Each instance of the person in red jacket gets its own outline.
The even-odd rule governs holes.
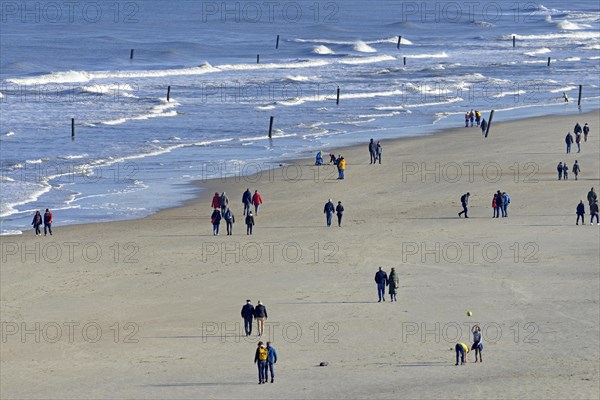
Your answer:
[[[216,208],[220,209],[221,207],[220,201],[220,197],[218,192],[215,192],[215,194],[213,198],[211,203],[211,207],[214,209]]]
[[[263,202],[260,194],[257,189],[255,192],[252,198],[252,203],[255,207],[255,214],[258,215],[259,209],[259,207],[262,203]]]
[[[45,212],[43,219],[44,219],[44,235],[46,236],[48,231],[52,236],[52,231],[51,226],[53,222],[53,218],[52,213],[48,210],[50,209],[46,209]]]

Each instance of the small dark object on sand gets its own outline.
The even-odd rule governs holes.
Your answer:
[[[318,365],[321,367],[323,367],[328,366],[328,362],[322,362]]]

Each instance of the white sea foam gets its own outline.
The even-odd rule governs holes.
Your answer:
[[[552,93],[560,93],[574,90],[578,88],[577,86],[567,86],[556,89],[553,89],[549,91]]]
[[[526,52],[525,51],[524,55],[531,56],[536,56],[538,55],[550,53],[552,51],[548,48],[544,47],[545,48],[540,48],[532,51]]]
[[[320,46],[315,46],[313,49],[313,53],[323,55],[331,55],[336,53],[325,45],[318,45]]]
[[[571,62],[576,61],[581,61],[581,58],[579,57],[569,57],[563,60],[560,61],[563,61]]]
[[[18,230],[2,230],[0,233],[0,235],[19,235],[23,234],[23,232]]]
[[[600,32],[594,32],[579,31],[575,32],[554,33],[546,34],[524,35],[516,34],[504,35],[500,36],[500,39],[507,40],[512,40],[513,35],[520,40],[541,40],[564,39],[579,40],[592,39],[596,39],[600,38]]]
[[[587,28],[591,28],[591,26],[586,24],[580,24],[566,20],[560,22],[558,22],[556,26],[560,29],[563,30],[582,30]]]
[[[68,155],[60,156],[57,158],[62,159],[70,160],[75,159],[80,159],[85,158],[89,156],[87,153],[82,153],[84,154]]]
[[[432,53],[426,54],[407,54],[406,57],[409,58],[417,59],[426,58],[446,58],[448,57],[447,53],[443,52],[439,52],[441,53],[436,53],[430,54]]]
[[[515,97],[528,93],[524,90],[520,90],[514,91],[506,90],[508,91],[503,91],[497,94],[491,96],[491,97],[496,98],[501,98],[511,96],[515,96]]]
[[[295,39],[291,39],[292,42],[305,43],[325,44],[338,45],[355,45],[357,41],[344,41],[325,39],[305,39],[297,38]],[[368,40],[361,41],[368,45],[374,44],[391,43],[397,43],[399,37],[396,36],[384,39],[373,40],[367,41]],[[401,39],[401,44],[406,45],[412,45],[413,43],[409,40],[403,37]]]
[[[140,115],[124,117],[112,120],[104,121],[99,122],[105,125],[117,125],[125,123],[129,121],[144,120],[161,117],[170,117],[177,116],[177,111],[172,109],[180,105],[180,104],[172,99],[168,102],[162,98],[158,100],[162,103],[155,106],[148,112]]]
[[[380,56],[362,57],[351,57],[343,59],[337,61],[337,63],[342,64],[354,65],[363,64],[375,63],[387,61],[396,60],[396,58],[392,56],[386,55],[378,55]]]
[[[254,108],[259,111],[264,111],[271,110],[275,108],[277,108],[273,105],[267,105],[263,106],[258,106]]]
[[[319,80],[319,76],[311,76],[293,75],[289,75],[284,78],[287,80],[295,82],[314,82]]]
[[[408,104],[404,107],[408,108],[427,107],[429,106],[442,105],[463,101],[463,98],[459,97],[454,97],[456,98],[451,98],[445,101],[436,102],[428,103]]]
[[[377,50],[366,43],[362,41],[358,41],[353,45],[353,50],[358,51],[356,52],[372,53],[377,52]]]
[[[3,136],[8,137],[15,135],[15,132],[11,131],[9,131]]]

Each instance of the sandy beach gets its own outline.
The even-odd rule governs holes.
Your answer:
[[[430,136],[383,142],[383,165],[370,165],[367,144],[345,149],[322,149],[344,155],[347,161],[346,179],[339,182],[334,166],[314,167],[312,158],[294,162],[283,168],[261,167],[259,175],[235,176],[196,183],[203,188],[196,201],[137,220],[62,227],[56,212],[53,237],[36,237],[31,230],[20,236],[2,236],[1,299],[2,328],[0,378],[1,399],[285,399],[383,398],[590,399],[599,398],[600,348],[599,297],[600,226],[589,226],[588,190],[600,190],[600,112],[588,114],[537,118],[510,122],[495,121],[486,140],[478,128],[459,128]],[[275,384],[258,385],[254,354],[258,337],[245,338],[240,310],[246,299],[261,300],[268,309],[267,333],[260,340],[270,340],[278,353]],[[215,191],[228,193],[236,219],[233,235],[212,236],[210,199]],[[455,366],[455,343],[471,343],[470,328],[477,322],[483,328],[484,362]],[[393,266],[401,277],[397,303],[378,303],[374,276],[379,265],[389,273]],[[245,188],[259,189],[264,201],[252,236],[246,236],[240,199]],[[565,154],[564,136],[577,122],[590,124],[591,132],[580,153]],[[346,207],[342,227],[326,227],[323,206],[330,198]],[[498,190],[508,192],[511,199],[507,218],[492,219],[492,194]],[[582,169],[578,180],[558,181],[556,166],[561,160],[571,167],[577,159]],[[469,219],[459,218],[461,194],[470,191]],[[586,207],[585,225],[575,226],[575,209],[581,199]]]

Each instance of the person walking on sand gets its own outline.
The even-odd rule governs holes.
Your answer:
[[[247,217],[246,215],[245,221],[247,228],[247,235],[252,235],[253,230],[253,226],[255,225],[254,217],[253,216],[252,211],[249,211]]]
[[[260,206],[263,202],[262,198],[258,190],[255,190],[255,192],[253,196],[252,197],[252,204],[254,205],[255,209],[255,214],[258,215],[259,210]]]
[[[370,162],[370,164],[375,164],[376,160],[376,145],[374,142],[373,138],[371,138],[369,144]]]
[[[253,305],[251,304],[251,300],[247,298],[246,303],[241,310],[241,315],[244,320],[244,326],[246,337],[251,336],[252,330],[252,326],[254,315],[255,309]]]
[[[575,162],[572,168],[572,171],[575,177],[575,180],[578,180],[578,175],[581,170],[580,169],[578,162],[578,160],[575,160]]]
[[[215,208],[211,216],[211,222],[213,226],[213,235],[218,237],[219,233],[219,228],[222,216],[221,217],[221,213],[218,208]]]
[[[573,142],[573,138],[570,132],[569,131],[565,138],[566,148],[566,152],[568,155],[571,151],[571,146]]]
[[[399,287],[399,278],[395,270],[392,266],[388,281],[389,291],[390,297],[390,301],[393,302],[397,301],[396,296],[397,290]]]
[[[465,127],[468,127],[469,125],[469,118],[470,116],[468,110],[465,115]]]
[[[336,207],[336,212],[338,220],[338,227],[341,227],[342,219],[344,211],[344,208],[341,201],[338,201],[338,205]]]
[[[575,139],[576,145],[577,143],[578,151],[576,152],[580,153],[581,149],[581,134],[576,134]]]
[[[562,179],[563,171],[563,163],[561,162],[560,161],[557,167],[558,175],[558,180],[560,180]]]
[[[474,125],[475,114],[473,109],[472,108],[469,114],[469,118],[470,126],[473,127]]]
[[[479,127],[480,127],[481,120],[481,116],[482,116],[480,111],[476,110],[475,113],[475,118],[476,126]]]
[[[582,133],[582,128],[578,121],[574,128],[574,134],[577,135],[581,135]]]
[[[338,170],[339,174],[338,179],[340,180],[344,180],[345,178],[346,160],[345,161],[344,157],[340,157],[340,160],[338,166]]]
[[[495,211],[494,216],[495,214],[495,218],[499,218],[504,204],[504,200],[500,191],[498,190],[495,196],[495,200],[496,204]]]
[[[568,180],[568,173],[569,169],[568,165],[564,162],[563,163],[563,180]]]
[[[31,224],[32,224],[35,230],[36,236],[39,236],[41,233],[40,227],[43,223],[42,217],[39,211],[36,211]]]
[[[248,212],[252,203],[252,194],[249,188],[247,188],[247,189],[243,194],[242,199],[242,203],[244,206],[244,211],[243,215],[246,216]]]
[[[274,383],[274,365],[277,361],[277,353],[274,347],[271,346],[271,342],[267,342],[267,347],[266,347],[268,351],[267,362],[268,369],[266,370],[265,377],[266,381],[268,381],[268,372],[270,372],[271,378],[270,383]]]
[[[497,206],[497,195],[495,194],[494,193],[492,202],[493,214],[493,218],[497,218],[498,209]]]
[[[483,345],[481,341],[482,338],[481,329],[479,325],[475,325],[472,329],[473,339],[473,343],[471,347],[471,350],[475,350],[475,363],[477,363],[478,361],[478,354],[479,356],[479,362],[482,362],[482,355]]]
[[[503,203],[502,204],[502,216],[504,217],[508,217],[508,211],[507,213],[508,206],[510,203],[510,199],[509,195],[505,192],[502,192],[501,196],[502,196]]]
[[[597,201],[590,205],[590,225],[593,225],[594,218],[596,219],[597,225],[600,225],[599,218],[599,206]]]
[[[226,223],[227,233],[227,235],[232,235],[232,230],[234,222],[235,224],[235,219],[234,215],[231,210],[228,207],[223,215],[223,217]]]
[[[594,203],[597,202],[598,199],[593,187],[592,187],[588,193],[587,195],[587,199],[590,206]]]
[[[463,210],[464,211],[462,211],[458,213],[459,219],[463,213],[465,216],[465,218],[468,218],[468,203],[470,195],[470,192],[466,192],[468,193],[463,194],[460,199]]]
[[[376,160],[378,160],[378,163],[381,164],[382,162],[382,147],[379,141],[378,141],[376,145]]]
[[[589,127],[588,123],[585,123],[583,128],[584,140],[586,142],[587,142],[587,138],[589,133]]]
[[[484,136],[487,129],[488,125],[488,124],[486,120],[484,119],[483,118],[480,127],[482,131],[482,133]]]
[[[463,365],[467,363],[467,359],[466,355],[467,355],[469,351],[469,347],[465,344],[461,342],[458,342],[455,347],[456,357],[456,361],[455,365],[458,366],[459,364],[459,355],[460,357],[460,361],[461,365]]]
[[[324,213],[326,216],[326,222],[328,227],[330,227],[332,222],[332,217],[335,210],[334,205],[331,198],[325,205],[324,208]]]
[[[585,223],[584,220],[585,208],[582,200],[581,200],[576,209],[577,218],[576,225],[579,225],[579,220],[581,217],[582,225],[586,224]]]
[[[219,200],[220,207],[222,215],[224,215],[226,210],[228,209],[228,206],[229,200],[226,194],[226,192],[223,192],[220,197]]]
[[[218,192],[215,192],[215,193],[211,202],[211,207],[214,209],[220,209],[220,197]]]
[[[565,103],[568,103],[569,102],[569,98],[567,94],[565,93],[567,92],[563,92],[562,96],[564,100]]]
[[[259,299],[257,306],[255,308],[254,312],[254,316],[257,322],[258,336],[262,336],[264,332],[264,324],[268,317],[266,308]]]
[[[53,216],[49,209],[46,209],[43,217],[44,227],[44,235],[45,237],[48,232],[52,237],[52,232]]]
[[[385,303],[385,288],[388,284],[388,277],[386,272],[382,270],[382,267],[379,267],[379,269],[375,275],[375,281],[377,285],[379,301],[378,302],[384,301]]]
[[[264,345],[262,341],[259,341],[257,345],[257,349],[255,353],[254,362],[258,368],[258,372],[259,384],[263,384],[267,382],[265,375],[267,370],[268,350]]]

